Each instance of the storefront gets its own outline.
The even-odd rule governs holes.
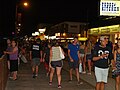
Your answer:
[[[110,41],[113,41],[111,42],[116,43],[117,42],[116,38],[120,38],[120,25],[110,25],[112,26],[107,26],[95,28],[92,28],[88,30],[88,37],[94,37],[98,39],[100,37],[98,36],[105,35],[109,36]]]

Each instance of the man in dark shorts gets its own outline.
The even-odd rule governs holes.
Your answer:
[[[35,43],[32,44],[30,54],[30,59],[32,63],[32,68],[33,78],[37,77],[38,75],[38,66],[40,65],[40,61],[42,58],[42,48],[40,44],[40,39],[37,39]]]
[[[75,36],[73,43],[69,44],[68,46],[68,50],[69,62],[68,60],[70,69],[69,72],[70,76],[70,80],[69,80],[71,83],[72,79],[72,73],[73,69],[75,69],[78,83],[77,82],[78,85],[83,83],[84,82],[80,82],[79,70],[78,69],[80,60],[80,56],[79,52],[80,46],[76,43],[78,42],[78,38],[76,37]]]

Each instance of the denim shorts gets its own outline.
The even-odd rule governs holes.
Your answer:
[[[54,68],[58,67],[62,67],[63,65],[63,61],[61,60],[57,61],[51,61],[51,66]]]

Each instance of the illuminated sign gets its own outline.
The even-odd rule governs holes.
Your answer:
[[[100,3],[100,15],[103,16],[120,16],[120,0],[101,0]]]
[[[105,33],[103,34],[114,33],[119,33],[120,31],[120,25],[110,25],[112,26],[107,26],[95,28],[90,29],[90,32],[88,33],[93,34],[101,34]]]

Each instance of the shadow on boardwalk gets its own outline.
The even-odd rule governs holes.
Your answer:
[[[8,80],[6,88],[6,90],[55,90],[59,89],[57,87],[57,83],[56,74],[54,74],[53,83],[53,85],[51,86],[48,85],[49,79],[49,77],[46,77],[46,74],[43,63],[41,63],[41,65],[39,67],[39,73],[38,77],[34,79],[33,77],[32,79],[32,75],[30,63],[29,61],[27,64],[21,63],[19,67],[18,76],[18,80],[14,81],[10,80]],[[66,70],[62,69],[62,86],[61,90],[94,90],[94,87],[86,82],[84,81],[83,80],[83,84],[78,86],[76,81],[77,81],[75,77],[75,75],[72,82],[73,83],[69,83],[68,81],[69,77],[69,73]]]

